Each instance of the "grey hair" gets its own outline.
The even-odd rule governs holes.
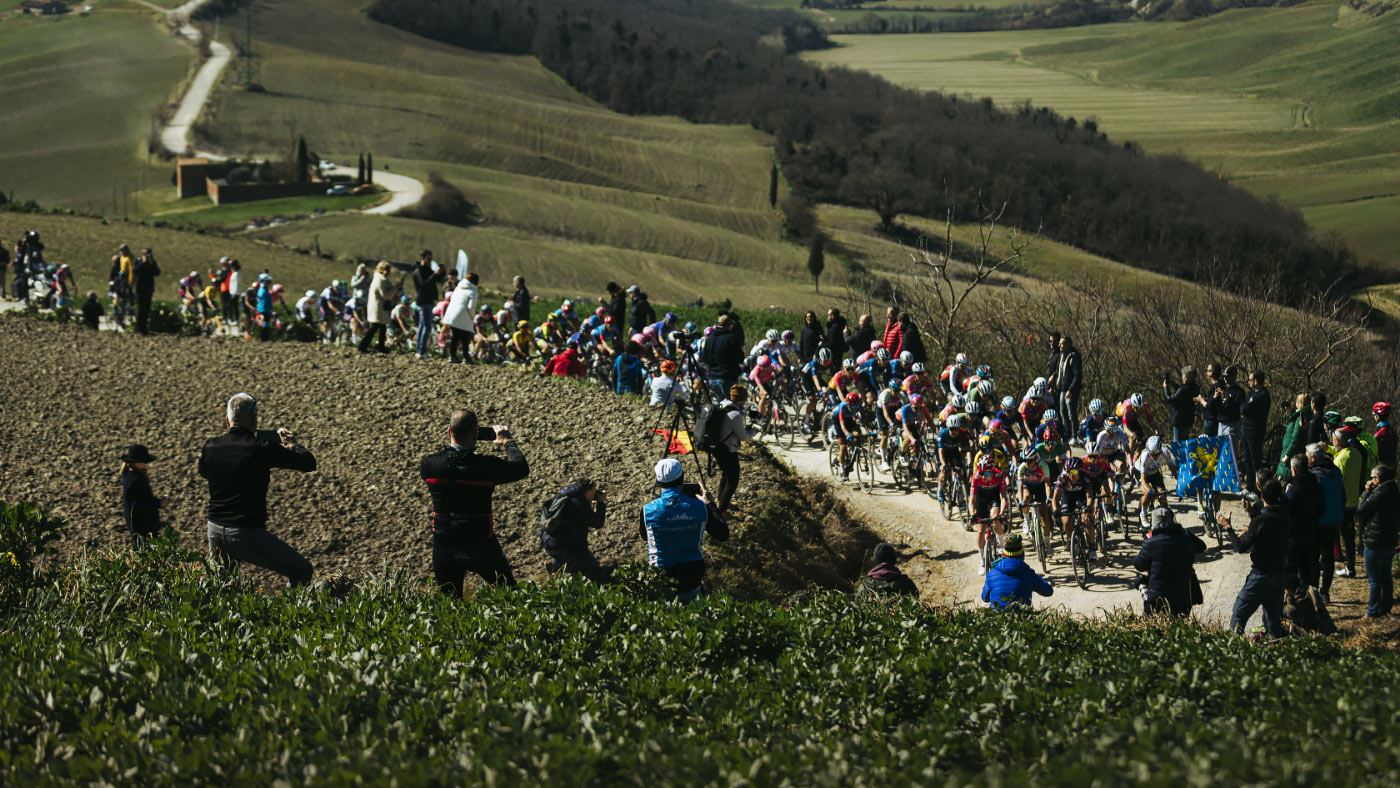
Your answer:
[[[254,397],[246,393],[238,393],[229,399],[226,413],[228,421],[235,425],[245,424],[256,421],[258,405]]]
[[[1197,371],[1192,365],[1186,365],[1181,370],[1181,374],[1187,381],[1195,381],[1197,378]]]
[[[1300,475],[1307,471],[1307,459],[1301,455],[1295,455],[1290,460],[1290,469],[1294,475]]]
[[[1327,455],[1325,443],[1317,442],[1308,445],[1306,448],[1306,453],[1309,458],[1320,458]]]

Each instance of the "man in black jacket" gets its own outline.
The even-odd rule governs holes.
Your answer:
[[[900,352],[910,352],[915,363],[924,363],[928,360],[926,350],[916,322],[907,310],[900,314],[899,320],[902,339]]]
[[[458,409],[451,414],[448,429],[449,446],[439,452],[425,456],[420,463],[420,475],[428,486],[432,501],[433,567],[437,585],[447,594],[460,598],[466,572],[476,573],[489,583],[515,584],[513,573],[495,532],[493,497],[495,486],[527,478],[529,471],[528,464],[505,426],[496,426],[480,436],[478,416],[472,410]],[[476,453],[478,437],[492,437],[496,444],[504,447],[505,459]]]
[[[1235,442],[1239,452],[1241,478],[1251,481],[1248,489],[1255,491],[1256,487],[1253,483],[1256,469],[1267,467],[1263,454],[1265,437],[1269,427],[1268,423],[1272,406],[1271,395],[1265,386],[1265,373],[1259,370],[1249,372],[1248,381],[1249,391],[1245,393],[1240,406],[1240,438]]]
[[[738,380],[745,354],[741,341],[732,330],[732,318],[725,314],[720,320],[714,331],[706,341],[702,360],[708,371],[710,387],[718,401],[726,398],[728,390]]]
[[[1206,369],[1206,376],[1207,380],[1201,392],[1197,397],[1196,402],[1202,409],[1203,425],[1202,434],[1208,436],[1216,436],[1218,432],[1218,418],[1220,403],[1225,395],[1224,383],[1220,375],[1220,366],[1215,363],[1208,363]]]
[[[588,546],[588,530],[602,528],[606,518],[606,496],[591,479],[581,478],[561,489],[558,495],[546,502],[542,509],[540,534],[543,548],[550,559],[547,569],[553,573],[581,574],[596,583],[605,583],[608,573],[603,570]]]
[[[1217,425],[1217,435],[1234,435],[1237,448],[1240,441],[1240,429],[1241,411],[1245,398],[1245,392],[1238,384],[1238,367],[1232,365],[1225,370],[1223,383],[1216,413]]]
[[[848,347],[845,337],[847,322],[836,307],[828,310],[828,321],[825,336],[825,346],[831,350],[833,359],[837,361],[847,353]]]
[[[155,279],[161,273],[151,249],[147,248],[134,260],[133,267],[134,289],[136,297],[136,323],[137,333],[143,335],[147,333],[151,302],[155,286]]]
[[[656,322],[656,314],[645,293],[640,291],[635,285],[630,288],[632,301],[629,309],[628,324],[632,334],[642,333],[646,327]]]
[[[870,314],[861,314],[858,319],[857,328],[849,333],[846,338],[849,358],[855,359],[870,349],[871,343],[876,340],[876,332]]]
[[[1178,617],[1188,617],[1193,603],[1194,560],[1196,555],[1207,550],[1205,542],[1189,532],[1176,521],[1170,509],[1163,507],[1151,511],[1152,531],[1133,563],[1136,570],[1147,575],[1147,589],[1144,598],[1144,615],[1163,613]]]
[[[1292,524],[1287,571],[1286,589],[1290,591],[1311,585],[1317,579],[1319,555],[1317,544],[1320,537],[1319,524],[1325,510],[1325,494],[1320,483],[1310,470],[1306,456],[1296,455],[1289,460],[1290,477],[1285,497]]]
[[[620,327],[626,324],[627,296],[619,285],[615,282],[608,282],[605,289],[608,295],[608,299],[605,307],[608,315],[614,319],[614,326]]]
[[[258,405],[253,396],[239,392],[228,401],[226,416],[229,432],[205,443],[198,465],[199,475],[208,481],[210,500],[207,517],[207,538],[211,555],[226,568],[236,572],[239,562],[247,562],[284,575],[294,587],[309,582],[313,574],[312,564],[294,549],[267,531],[267,492],[272,468],[281,468],[305,472],[316,471],[317,463],[311,453],[299,444],[289,430],[280,427],[275,433],[257,431]]]
[[[511,301],[515,308],[517,320],[529,321],[531,309],[531,296],[523,276],[515,276],[513,280],[514,290]]]
[[[447,272],[446,267],[441,267],[435,272],[432,267],[432,252],[424,249],[420,254],[419,263],[412,269],[412,276],[416,288],[415,303],[419,306],[417,331],[415,346],[415,357],[427,359],[432,338],[433,317],[432,312],[438,301],[437,284],[445,280]]]
[[[1071,425],[1079,424],[1077,407],[1079,403],[1084,380],[1080,352],[1073,347],[1072,339],[1067,335],[1060,338],[1060,348],[1055,375],[1050,381],[1051,387],[1059,392],[1059,414],[1063,423]]]
[[[1048,351],[1045,364],[1044,376],[1048,381],[1054,378],[1058,369],[1059,359],[1059,344],[1061,337],[1060,332],[1052,332],[1050,336]]]
[[[800,332],[798,342],[799,356],[804,363],[809,361],[816,355],[824,340],[824,328],[814,311],[808,310],[805,314],[802,328]]]
[[[1264,507],[1252,519],[1244,533],[1236,536],[1229,521],[1217,513],[1217,519],[1235,541],[1238,552],[1250,552],[1252,567],[1236,599],[1231,620],[1231,627],[1238,634],[1242,634],[1250,617],[1261,607],[1264,626],[1270,638],[1279,639],[1285,635],[1282,625],[1287,559],[1290,546],[1292,525],[1281,485],[1271,476],[1261,487],[1259,494]]]
[[[1168,379],[1163,379],[1163,395],[1171,410],[1171,421],[1174,442],[1181,442],[1195,437],[1191,433],[1195,418],[1195,399],[1200,395],[1200,388],[1196,381],[1197,375],[1195,368],[1189,365],[1182,368],[1180,385],[1173,390]]]
[[[1392,564],[1400,534],[1400,495],[1392,467],[1378,464],[1372,471],[1370,479],[1356,509],[1355,515],[1359,530],[1359,536],[1364,548],[1364,564],[1369,584],[1369,597],[1367,618],[1390,614],[1394,600]]]

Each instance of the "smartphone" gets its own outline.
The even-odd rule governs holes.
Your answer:
[[[494,441],[496,438],[496,433],[493,427],[479,427],[477,433],[477,441]]]

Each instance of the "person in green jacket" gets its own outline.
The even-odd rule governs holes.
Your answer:
[[[1295,400],[1295,408],[1286,419],[1281,452],[1275,475],[1283,479],[1289,479],[1292,475],[1289,463],[1291,457],[1304,454],[1307,442],[1309,423],[1313,415],[1309,395],[1301,392]]]
[[[1348,578],[1355,577],[1355,514],[1364,479],[1365,454],[1353,431],[1347,428],[1333,430],[1332,439],[1334,463],[1342,475],[1343,487],[1343,518],[1341,526],[1344,566],[1335,572],[1338,577]]]

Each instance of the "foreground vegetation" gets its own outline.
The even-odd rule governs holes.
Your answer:
[[[479,592],[464,602],[432,594],[402,576],[375,577],[356,587],[339,580],[298,592],[267,595],[211,574],[191,555],[163,543],[141,555],[99,554],[38,577],[8,561],[1,575],[9,603],[0,614],[0,665],[12,678],[0,693],[0,781],[78,784],[137,777],[147,785],[280,781],[331,784],[784,784],[1083,784],[1096,780],[1160,785],[1217,783],[1394,784],[1400,775],[1396,750],[1396,655],[1351,650],[1334,641],[1308,639],[1267,646],[1185,624],[1163,625],[1124,619],[1095,623],[1040,614],[1015,615],[856,603],[838,593],[814,595],[788,609],[719,595],[687,608],[656,601],[657,578],[639,567],[605,590],[574,581]]]

